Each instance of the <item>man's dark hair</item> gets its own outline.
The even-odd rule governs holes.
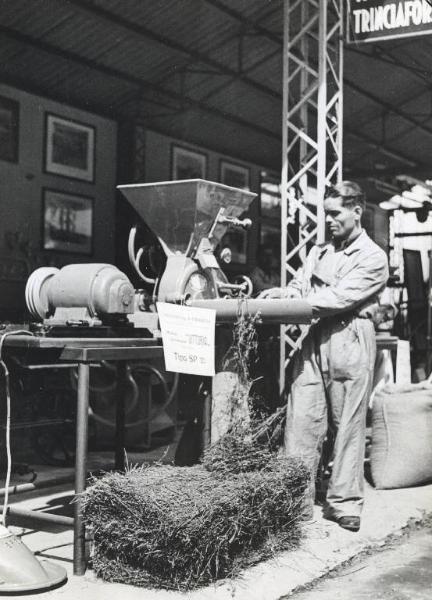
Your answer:
[[[364,212],[365,208],[366,196],[359,184],[352,181],[346,180],[336,185],[328,187],[326,191],[325,198],[341,198],[343,206],[353,207],[356,206],[360,206]]]

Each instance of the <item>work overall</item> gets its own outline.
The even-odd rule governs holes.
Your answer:
[[[387,256],[363,231],[358,238],[343,250],[337,251],[331,243],[315,247],[308,256],[305,265],[286,289],[287,296],[305,298],[312,306],[314,315],[320,318],[311,328],[295,361],[291,393],[288,403],[285,448],[288,455],[301,456],[311,470],[313,481],[316,475],[324,439],[329,428],[334,439],[332,474],[328,486],[325,511],[328,517],[360,516],[363,500],[363,468],[365,441],[366,414],[371,388],[376,349],[373,319],[377,304],[377,296],[384,287],[388,277]]]

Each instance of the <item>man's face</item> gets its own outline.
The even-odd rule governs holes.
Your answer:
[[[342,199],[341,197],[331,198],[324,199],[324,208],[326,224],[330,234],[331,238],[338,240],[346,240],[360,222],[361,210],[358,206],[343,206]]]

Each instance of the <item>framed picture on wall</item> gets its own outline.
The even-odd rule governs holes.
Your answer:
[[[224,235],[220,243],[220,248],[229,248],[231,252],[231,263],[233,264],[246,265],[248,258],[248,236],[246,230],[229,230]]]
[[[227,247],[231,250],[231,261],[233,264],[244,265],[248,263],[248,231],[241,229],[234,229],[228,231],[223,237],[220,244],[220,248]],[[219,179],[221,183],[233,187],[246,190],[250,190],[250,172],[249,168],[221,159],[220,162],[220,168]]]
[[[246,190],[250,190],[250,172],[249,168],[221,159],[220,164],[220,182],[226,185]]]
[[[45,172],[93,183],[95,172],[95,127],[48,113],[47,112],[45,131]]]
[[[18,162],[19,122],[19,103],[16,101],[6,97],[0,96],[0,160],[16,163]]]
[[[43,237],[43,249],[90,255],[93,250],[93,199],[89,197],[46,188],[43,191],[43,211],[42,215]]]
[[[207,155],[201,152],[193,151],[178,145],[172,143],[171,152],[171,176],[172,180],[197,179],[205,179],[207,168]]]

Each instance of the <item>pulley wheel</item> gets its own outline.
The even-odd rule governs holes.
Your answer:
[[[25,298],[27,307],[31,315],[38,320],[43,320],[47,315],[49,308],[47,293],[47,285],[48,280],[59,272],[59,269],[54,267],[41,267],[33,272],[28,279],[25,290]]]

